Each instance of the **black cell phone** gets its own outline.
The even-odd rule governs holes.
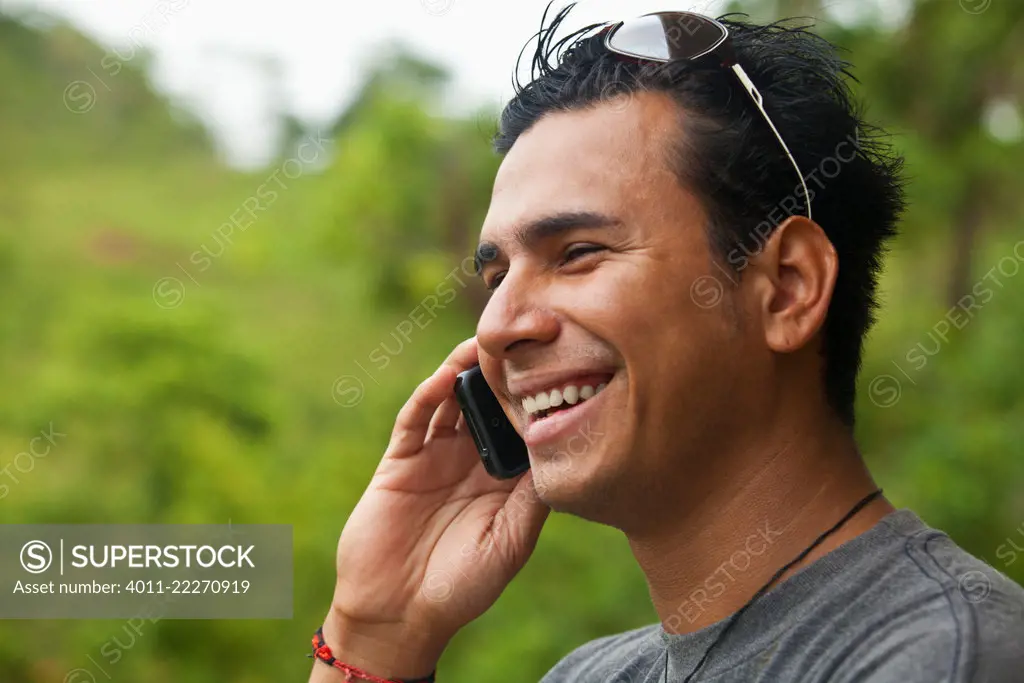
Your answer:
[[[457,375],[455,386],[455,394],[468,427],[487,472],[497,479],[507,479],[520,474],[530,467],[526,445],[506,416],[493,392],[487,383],[478,365]]]

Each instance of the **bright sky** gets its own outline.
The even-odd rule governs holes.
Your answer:
[[[511,95],[510,77],[523,43],[538,29],[546,0],[518,0],[514,3],[495,0],[386,0],[374,3],[331,0],[289,0],[285,3],[257,0],[0,0],[0,9],[34,7],[65,18],[122,58],[130,59],[140,43],[155,53],[154,78],[157,86],[203,116],[214,130],[225,155],[233,164],[248,166],[264,163],[274,146],[273,111],[282,109],[312,123],[333,119],[358,87],[364,64],[373,59],[374,46],[391,39],[401,39],[426,57],[453,69],[456,87],[449,104],[456,108],[489,102],[496,108]],[[724,0],[583,0],[574,12],[572,27],[663,9],[687,9],[715,15],[725,5]],[[276,59],[283,75],[283,86],[272,86],[251,65],[254,59]],[[82,80],[112,80],[99,65],[82,65]],[[117,84],[94,84],[98,93]],[[563,6],[566,0],[555,0],[554,8]]]

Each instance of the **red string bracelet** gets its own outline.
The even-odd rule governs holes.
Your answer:
[[[342,662],[336,659],[323,638],[322,627],[317,630],[312,639],[313,652],[310,656],[344,672],[346,682],[355,679],[366,681],[370,683],[435,683],[435,671],[424,678],[405,681],[394,679],[386,679],[375,676],[356,667]]]

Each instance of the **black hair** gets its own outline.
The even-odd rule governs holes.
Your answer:
[[[763,96],[763,104],[804,174],[814,218],[834,245],[839,259],[838,277],[823,328],[824,384],[828,402],[846,424],[853,426],[855,389],[865,334],[874,320],[876,290],[885,241],[896,234],[896,225],[904,206],[902,159],[892,151],[885,131],[864,122],[847,83],[850,65],[838,57],[836,47],[804,26],[788,20],[759,26],[740,19],[746,15],[728,14],[717,19],[730,31],[736,58]],[[494,144],[498,154],[506,154],[518,138],[547,113],[587,108],[640,91],[664,92],[680,106],[680,136],[666,151],[666,162],[702,203],[709,218],[708,237],[714,254],[741,278],[746,256],[787,216],[806,212],[796,173],[771,130],[733,74],[713,58],[665,64],[624,58],[605,49],[600,23],[584,27],[555,42],[555,35],[576,3],[571,3],[548,20],[544,11],[528,84],[514,80],[515,95],[503,110]]]

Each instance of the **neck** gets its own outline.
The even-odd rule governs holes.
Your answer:
[[[750,451],[735,459],[739,468],[710,489],[714,492],[697,503],[684,506],[676,500],[661,518],[674,520],[647,533],[628,533],[631,548],[648,581],[652,601],[665,630],[670,633],[691,633],[722,620],[740,609],[777,572],[845,516],[856,503],[877,488],[862,461],[847,427],[833,424],[822,433],[775,441],[775,447]],[[824,540],[805,558],[785,573],[779,582],[846,542],[866,531],[895,508],[879,496]]]

